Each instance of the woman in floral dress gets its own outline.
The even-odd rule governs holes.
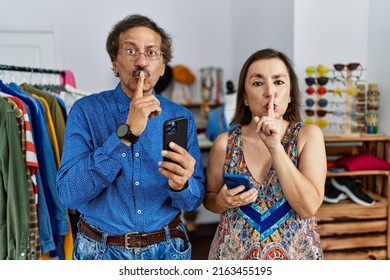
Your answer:
[[[220,134],[215,141],[209,155],[206,177],[207,185],[204,207],[212,212],[222,214],[209,253],[209,259],[322,259],[323,255],[320,242],[320,237],[315,215],[323,200],[326,175],[326,155],[322,130],[317,125],[302,125],[300,114],[300,105],[301,101],[298,80],[291,61],[285,54],[273,49],[265,49],[256,52],[249,57],[243,66],[240,75],[237,93],[236,110],[232,122],[236,125],[227,132]],[[229,190],[223,180],[223,173],[248,174],[253,188],[243,193],[244,185]]]

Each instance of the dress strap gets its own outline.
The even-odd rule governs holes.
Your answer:
[[[297,146],[297,139],[300,128],[303,126],[303,123],[301,122],[292,121],[289,125],[285,135],[283,139],[282,140],[282,144],[285,149],[286,152],[289,156],[293,163],[294,163],[296,167],[298,163]]]
[[[228,131],[228,135],[225,160],[224,169],[225,174],[226,173],[230,173],[234,174],[239,173],[237,165],[231,165],[232,159],[232,157],[240,151],[242,147],[241,132],[241,125],[231,127]]]

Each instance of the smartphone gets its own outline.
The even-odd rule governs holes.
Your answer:
[[[243,192],[248,190],[252,188],[249,177],[245,174],[233,174],[225,173],[224,176],[224,181],[229,189],[231,189],[244,184],[245,188],[243,191]]]
[[[163,150],[167,150],[171,151],[172,149],[168,146],[171,141],[187,150],[187,139],[188,121],[187,117],[180,117],[172,119],[171,119],[164,122],[163,127]],[[163,157],[163,161],[172,161],[171,159]]]

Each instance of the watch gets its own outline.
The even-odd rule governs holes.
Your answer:
[[[121,124],[117,127],[116,132],[117,136],[121,139],[125,139],[129,141],[130,143],[134,144],[138,141],[139,137],[139,136],[134,135],[131,131],[129,127],[126,123],[122,123],[124,124]]]

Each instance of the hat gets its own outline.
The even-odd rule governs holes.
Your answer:
[[[158,94],[165,90],[168,86],[172,80],[173,76],[172,69],[168,64],[165,68],[165,71],[163,75],[161,76],[160,77],[155,86],[154,89],[156,92]]]
[[[182,65],[177,65],[173,67],[173,75],[174,79],[180,82],[188,85],[194,83],[195,79],[195,77],[192,73],[186,66]]]

